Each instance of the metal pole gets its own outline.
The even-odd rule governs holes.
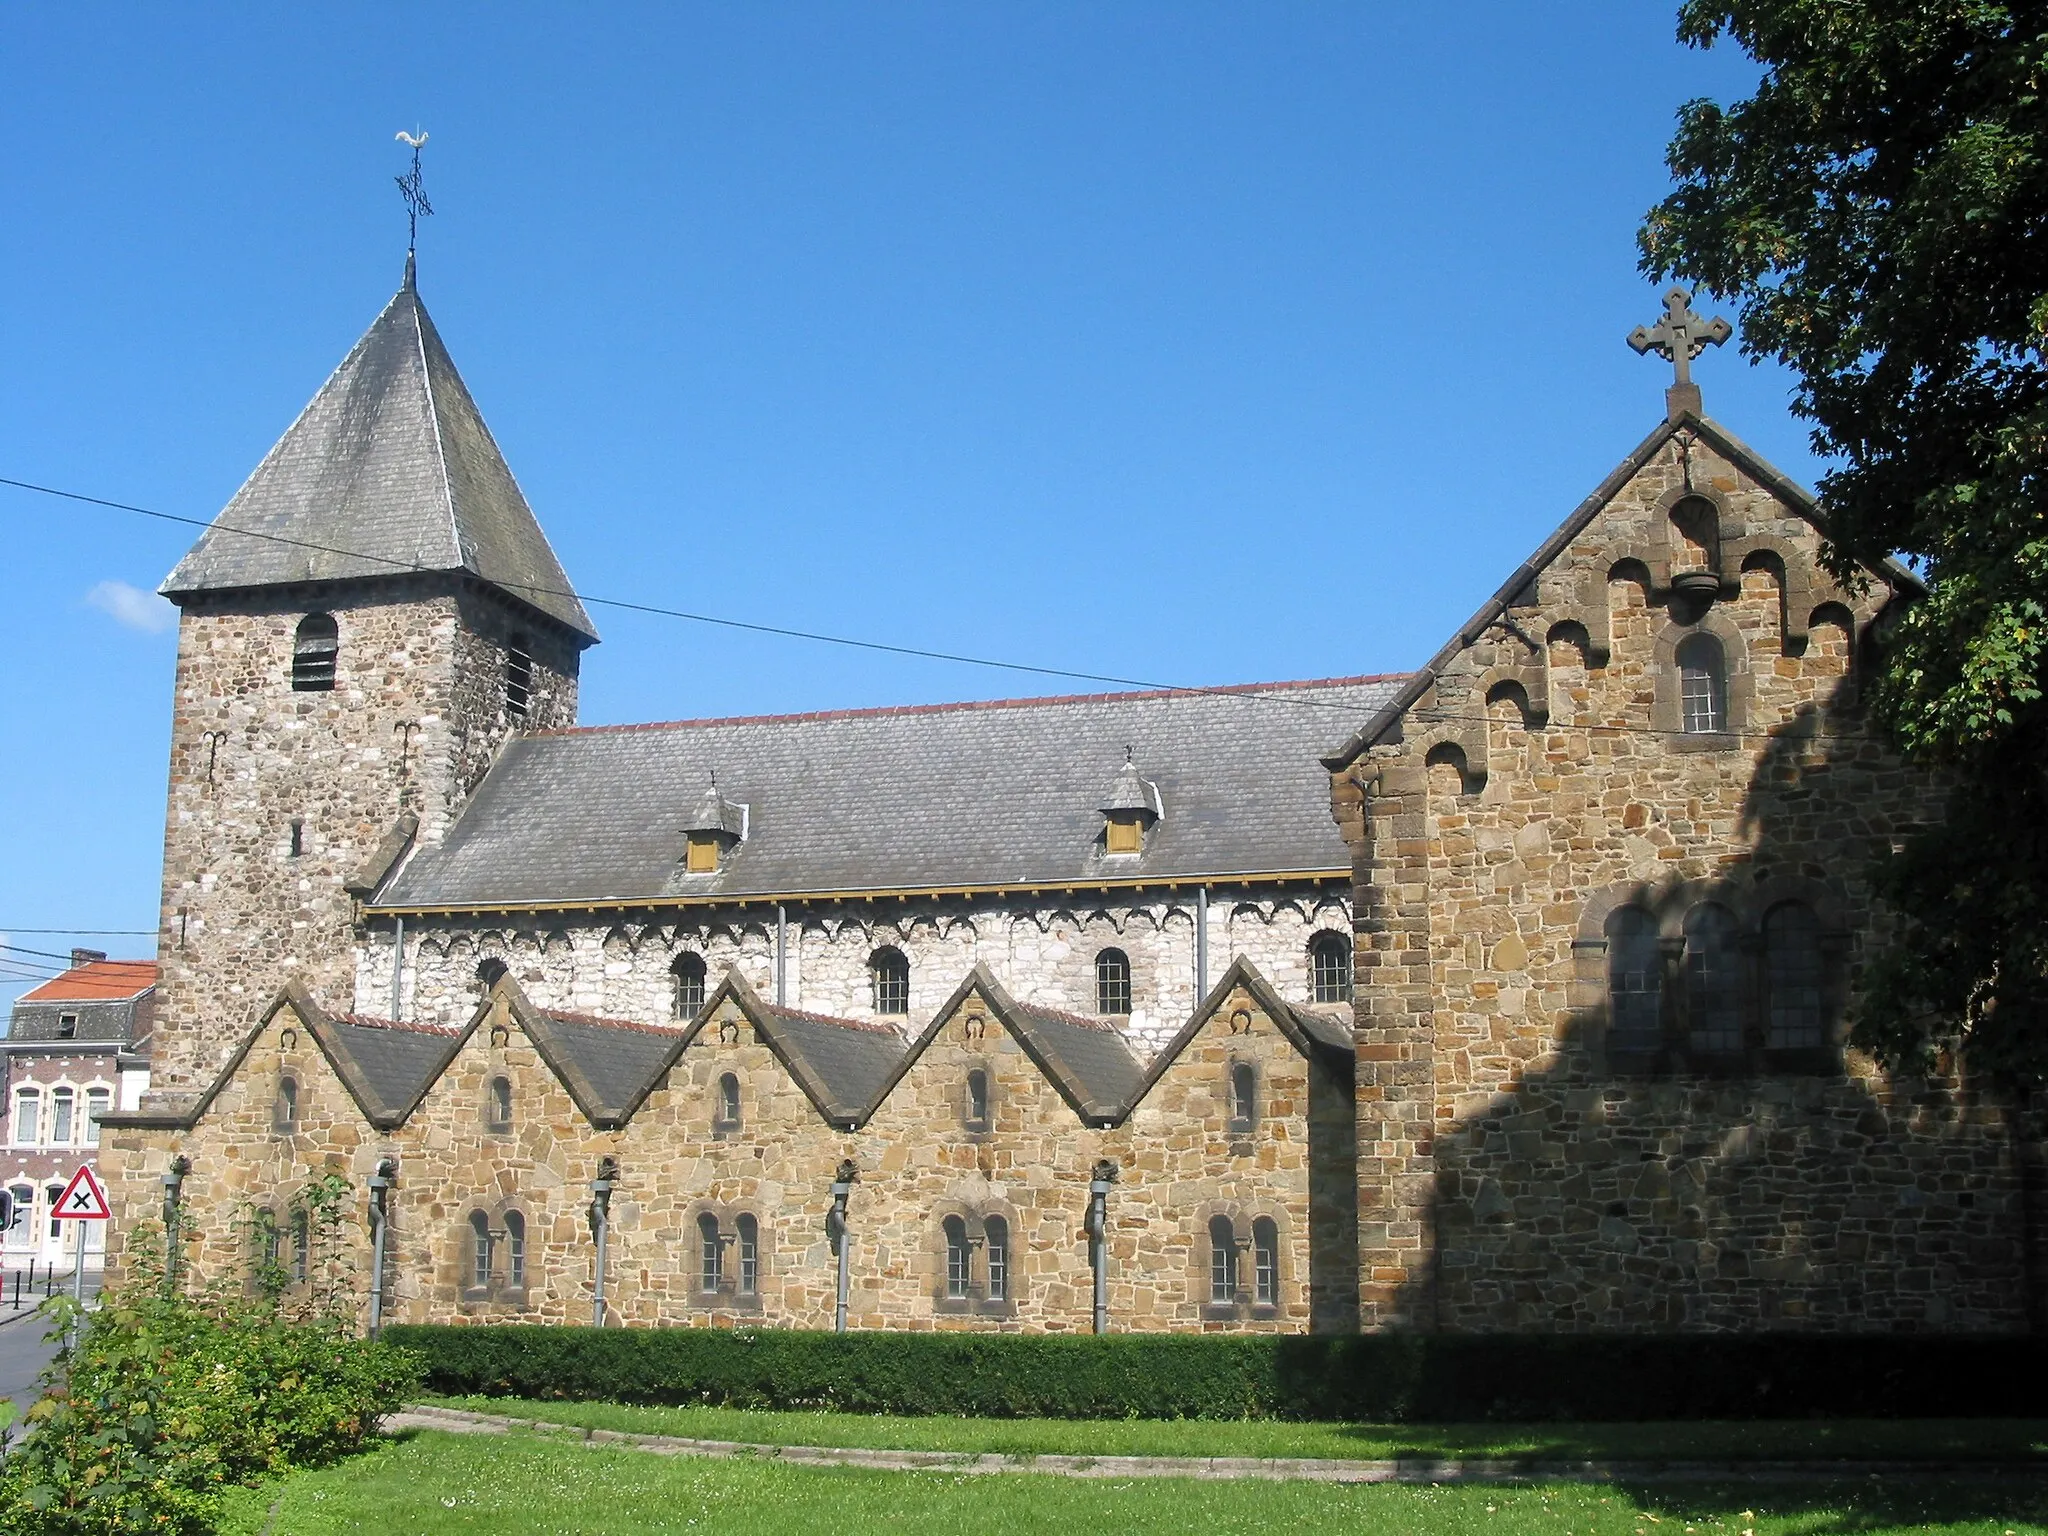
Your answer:
[[[403,968],[403,951],[405,927],[403,917],[394,919],[394,950],[391,977],[390,1019],[394,1022],[402,1022],[401,1003]]]
[[[1093,1332],[1101,1334],[1108,1332],[1107,1287],[1106,1196],[1117,1175],[1117,1166],[1105,1159],[1097,1163],[1092,1171],[1088,1219],[1093,1273]]]
[[[388,1194],[397,1173],[396,1159],[384,1159],[378,1164],[376,1172],[368,1182],[371,1199],[369,1216],[372,1230],[372,1272],[369,1300],[369,1335],[373,1340],[381,1333],[388,1222]]]
[[[1205,885],[1196,889],[1196,1001],[1198,1007],[1205,998],[1208,990],[1208,889]]]
[[[848,1201],[851,1189],[858,1176],[858,1171],[852,1160],[848,1159],[839,1164],[832,1187],[833,1204],[827,1219],[827,1229],[836,1250],[837,1262],[837,1281],[834,1332],[841,1333],[846,1331],[849,1296],[849,1236],[847,1214]]]
[[[597,1176],[591,1183],[592,1199],[590,1209],[590,1218],[595,1244],[595,1272],[593,1290],[592,1327],[603,1328],[606,1317],[605,1281],[609,1201],[618,1176],[618,1165],[612,1157],[600,1159]]]
[[[776,911],[776,938],[775,993],[777,1006],[787,1006],[786,970],[787,966],[787,942],[786,913],[783,905],[778,904]]]

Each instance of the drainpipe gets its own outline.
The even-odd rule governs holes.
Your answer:
[[[1091,1244],[1091,1261],[1093,1272],[1093,1332],[1101,1334],[1108,1332],[1107,1281],[1107,1243],[1106,1197],[1117,1176],[1117,1166],[1105,1158],[1094,1166],[1089,1190],[1090,1202],[1086,1225]]]
[[[846,1331],[849,1296],[849,1238],[847,1209],[850,1192],[858,1177],[858,1170],[850,1158],[839,1164],[831,1190],[833,1204],[827,1216],[827,1232],[837,1254],[837,1286],[834,1331],[841,1334]]]
[[[394,936],[394,951],[391,975],[391,985],[390,1016],[393,1022],[402,1022],[401,1007],[401,993],[404,961],[403,952],[405,925],[402,916],[395,919]]]
[[[787,932],[785,907],[778,903],[776,910],[776,938],[775,987],[776,1003],[778,1007],[787,1006],[786,971],[787,961]]]
[[[164,1190],[162,1214],[166,1237],[164,1288],[167,1295],[175,1293],[180,1252],[181,1202],[181,1186],[191,1167],[189,1159],[182,1154],[173,1158],[161,1180]]]
[[[1197,1007],[1206,998],[1208,987],[1208,918],[1209,896],[1207,887],[1203,885],[1196,890],[1196,932],[1195,991]]]
[[[592,1327],[603,1328],[606,1317],[605,1282],[610,1198],[618,1177],[618,1166],[615,1159],[608,1156],[599,1161],[597,1176],[591,1183],[592,1198],[589,1209],[589,1219],[595,1243],[595,1269],[593,1289]]]
[[[375,1173],[368,1181],[370,1196],[369,1216],[372,1238],[372,1272],[369,1297],[369,1335],[373,1340],[381,1334],[388,1226],[388,1197],[397,1173],[397,1160],[388,1158],[379,1162]]]

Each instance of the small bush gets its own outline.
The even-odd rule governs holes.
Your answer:
[[[1272,1336],[1122,1335],[1094,1336],[698,1329],[605,1329],[512,1325],[392,1327],[386,1337],[418,1352],[432,1388],[446,1393],[883,1413],[1075,1418],[1284,1418],[1394,1422],[2023,1415],[2039,1412],[2032,1385],[2048,1360],[2048,1344],[2027,1338],[1846,1335]]]

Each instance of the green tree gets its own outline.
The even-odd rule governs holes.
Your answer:
[[[1974,0],[1685,0],[1678,36],[1701,49],[1730,39],[1762,67],[1755,93],[1736,104],[1686,103],[1667,156],[1677,187],[1647,218],[1639,237],[1646,272],[1685,277],[1742,306],[1744,350],[1784,361],[1799,375],[1795,409],[1812,424],[1815,448],[1840,464],[1820,484],[1829,565],[1844,578],[1893,554],[1924,573],[1929,591],[1887,625],[1870,703],[1878,719],[1916,760],[1940,766],[1956,786],[1949,816],[1879,862],[1879,887],[1900,923],[1870,968],[1854,1037],[1888,1064],[1912,1067],[1957,1044],[1975,1067],[2021,1083],[2048,1078],[2048,722],[2041,679],[2048,640],[2048,86],[2048,6]]]

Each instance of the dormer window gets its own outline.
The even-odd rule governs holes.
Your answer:
[[[746,838],[750,808],[722,797],[715,779],[683,828],[686,840],[683,868],[687,875],[706,875],[718,873],[727,855]]]
[[[68,1040],[77,1037],[78,1015],[74,1013],[61,1013],[58,1018],[57,1031],[57,1038]]]
[[[1142,777],[1135,766],[1132,749],[1127,746],[1125,763],[1115,778],[1105,804],[1100,808],[1104,817],[1103,849],[1106,856],[1135,856],[1143,853],[1147,833],[1162,815],[1162,802],[1156,785]]]

